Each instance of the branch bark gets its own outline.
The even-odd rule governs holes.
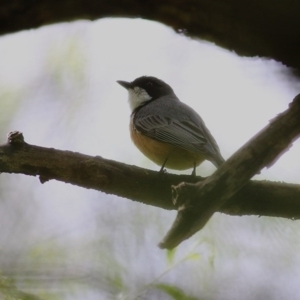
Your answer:
[[[178,212],[177,217],[172,227],[160,245],[161,248],[166,248],[170,249],[175,247],[184,240],[188,238],[198,231],[203,228],[212,215],[232,197],[239,189],[247,183],[249,179],[257,173],[264,167],[268,167],[276,162],[276,161],[291,145],[293,141],[299,137],[300,133],[300,94],[294,98],[294,99],[287,110],[276,117],[260,132],[242,147],[232,156],[211,176],[204,181],[195,184],[185,183],[181,183],[177,186],[173,188],[174,202],[178,208]]]
[[[37,28],[41,26],[56,23],[84,19],[93,20],[106,17],[122,17],[141,18],[158,21],[172,27],[173,29],[186,35],[211,41],[223,47],[234,51],[240,55],[267,57],[280,61],[287,65],[300,70],[300,62],[299,58],[300,48],[300,20],[299,16],[300,2],[292,0],[242,0],[181,0],[175,2],[171,0],[156,0],[146,1],[124,0],[99,1],[91,0],[42,0],[38,1],[20,0],[7,1],[0,0],[0,34],[5,34],[27,29]]]
[[[23,135],[19,132],[9,133],[7,144],[0,146],[0,172],[39,176],[39,180],[43,183],[53,179],[85,188],[93,189],[123,197],[142,203],[169,210],[176,209],[172,201],[172,193],[171,186],[175,186],[182,182],[192,183],[206,179],[199,177],[195,178],[187,175],[164,174],[106,159],[99,156],[95,157],[69,151],[65,151],[31,145],[24,142]],[[277,182],[259,181],[250,181],[226,203],[218,209],[219,212],[239,216],[246,215],[269,216],[296,219],[300,219],[300,185]]]

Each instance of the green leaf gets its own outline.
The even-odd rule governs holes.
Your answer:
[[[175,256],[177,249],[178,248],[174,248],[170,250],[167,250],[167,257],[169,265],[172,265],[174,262]]]
[[[186,260],[199,260],[201,257],[202,256],[198,253],[192,253],[188,255],[187,254]]]
[[[197,298],[190,296],[186,295],[181,289],[175,286],[167,284],[159,284],[155,285],[156,288],[163,291],[170,296],[175,300],[197,300]]]

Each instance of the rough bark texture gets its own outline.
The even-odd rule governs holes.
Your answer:
[[[42,183],[53,179],[83,187],[98,190],[106,193],[118,195],[135,201],[169,210],[176,209],[172,201],[172,193],[171,186],[177,185],[181,182],[192,183],[206,179],[200,177],[194,178],[188,175],[163,174],[153,171],[98,157],[93,157],[69,151],[65,151],[31,145],[24,142],[21,132],[10,133],[7,144],[0,146],[0,172],[25,174],[39,177]],[[246,215],[271,216],[296,219],[300,219],[300,185],[263,181],[251,181],[217,211],[228,214],[241,216]]]
[[[211,41],[223,47],[236,52],[241,55],[268,57],[282,62],[287,65],[300,70],[300,62],[299,58],[300,48],[300,20],[299,16],[300,2],[293,0],[208,0],[166,0],[162,1],[156,0],[141,1],[131,0],[113,0],[109,1],[87,0],[38,0],[0,0],[0,34],[10,33],[26,29],[37,28],[41,26],[54,23],[84,19],[93,20],[106,17],[121,17],[142,18],[161,22],[188,36],[195,37]]]
[[[226,161],[215,173],[204,181],[194,184],[182,183],[173,188],[174,200],[178,208],[178,215],[171,229],[160,245],[163,248],[174,248],[181,242],[189,237],[204,227],[209,218],[231,197],[257,173],[264,167],[272,165],[282,153],[289,149],[292,143],[300,134],[300,93],[293,101],[288,109],[269,122],[270,123]]]

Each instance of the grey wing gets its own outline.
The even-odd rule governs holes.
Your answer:
[[[217,166],[219,166],[224,160],[221,155],[218,146],[203,122],[200,117],[194,122],[193,120],[186,118],[178,119],[180,118],[172,118],[169,116],[164,116],[156,114],[142,114],[140,117],[138,113],[135,119],[135,125],[138,130],[147,136],[159,141],[171,144],[186,150],[196,153],[203,154]]]

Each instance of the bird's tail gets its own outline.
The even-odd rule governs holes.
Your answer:
[[[220,167],[225,161],[223,157],[222,158],[221,154],[217,155],[214,155],[216,156],[212,157],[210,161],[214,164],[216,168]]]

